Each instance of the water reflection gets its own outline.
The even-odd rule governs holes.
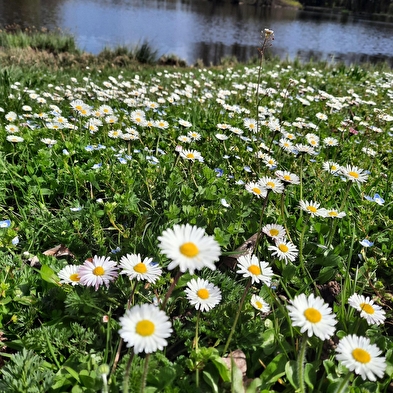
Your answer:
[[[386,60],[391,65],[393,61],[393,24],[367,20],[345,14],[324,13],[300,11],[286,8],[272,8],[233,4],[229,2],[221,2],[196,0],[17,0],[0,0],[0,25],[18,23],[24,26],[34,25],[38,27],[58,27],[73,34],[79,46],[86,51],[97,54],[105,47],[114,47],[120,45],[132,46],[146,40],[157,50],[159,54],[175,54],[191,65],[201,58],[205,64],[218,63],[224,56],[236,56],[241,62],[257,55],[257,48],[260,43],[259,32],[267,26],[275,31],[275,39],[272,53],[280,57],[294,59],[297,55],[301,60],[318,59],[329,60],[333,58],[348,63],[366,61],[378,62]]]

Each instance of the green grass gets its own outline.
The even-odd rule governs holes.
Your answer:
[[[60,392],[139,391],[145,383],[147,392],[241,392],[245,383],[249,392],[343,392],[388,391],[392,376],[392,198],[392,71],[385,66],[351,66],[293,62],[265,61],[261,70],[257,64],[241,65],[228,58],[221,67],[197,68],[164,67],[150,64],[155,52],[141,46],[139,62],[125,48],[101,54],[102,64],[97,59],[84,68],[77,53],[72,64],[70,54],[58,54],[56,61],[44,60],[39,68],[24,61],[5,67],[0,74],[0,324],[2,336],[0,392],[27,392],[33,385],[38,392]],[[60,283],[58,273],[68,265],[78,266],[94,256],[106,256],[118,264],[128,254],[140,254],[141,261],[150,257],[163,271],[157,282],[136,281],[123,274],[98,288]],[[186,223],[203,229],[210,240],[218,243],[222,252],[214,270],[197,268],[194,274],[167,269],[172,260],[161,250],[159,238],[167,230]],[[120,319],[127,309],[138,305],[159,303],[174,329],[163,348],[149,355],[135,354],[119,339]],[[368,337],[381,351],[386,369],[376,383],[346,370],[336,357],[337,342],[350,334]],[[289,315],[290,301],[301,294],[323,296],[337,322],[327,341],[301,332]],[[209,281],[221,290],[221,301],[209,311],[198,312],[184,293],[190,280],[198,277]],[[254,281],[238,273],[239,248],[249,250],[272,269],[271,285]],[[293,260],[282,261],[272,252],[273,240],[265,234],[255,237],[266,224],[281,224],[288,240],[298,249]],[[380,324],[369,324],[347,301],[354,293],[370,297],[385,313],[386,319]],[[275,182],[278,169],[299,176],[301,184],[285,186],[283,193],[271,191],[263,198],[257,197],[255,182],[266,177]],[[320,207],[346,213],[343,218],[312,216],[300,207],[300,200],[320,203]],[[368,175],[366,182],[352,182],[344,172],[328,173],[325,163],[334,162],[339,166],[357,166],[348,171]],[[314,147],[316,154],[290,152],[282,147],[283,138],[295,143]],[[234,350],[248,365],[229,370],[225,363],[230,352]],[[270,311],[262,313],[251,305],[251,295],[262,296]],[[188,160],[181,155],[179,146],[202,156],[203,160]],[[254,131],[246,124],[259,117],[260,123]],[[148,123],[137,122],[137,111],[143,112]],[[11,142],[6,138],[13,135],[23,138],[23,142]],[[327,146],[325,138],[335,138],[337,146]],[[197,265],[205,263],[216,252],[212,251]],[[189,241],[202,248],[197,237]],[[375,244],[365,247],[364,238]],[[373,197],[378,193],[385,201]]]

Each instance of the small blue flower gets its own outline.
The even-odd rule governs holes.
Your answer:
[[[72,207],[69,209],[73,212],[77,212],[82,210],[82,207]]]
[[[85,146],[85,150],[88,151],[93,151],[94,150],[94,146],[90,145],[86,145],[88,146]]]
[[[118,157],[119,162],[122,164],[126,164],[127,162],[127,160],[126,159],[122,157]]]
[[[63,149],[62,153],[67,156],[69,156],[69,153],[67,149]]]
[[[214,170],[217,174],[216,176],[218,177],[222,177],[224,172],[223,169],[219,168],[215,168]]]
[[[101,168],[102,164],[103,163],[97,163],[99,164],[94,164],[92,167],[92,169],[97,169]]]
[[[360,241],[360,244],[364,247],[370,247],[374,245],[374,242],[369,241],[368,239],[363,239],[365,240]]]
[[[244,170],[247,172],[252,172],[251,168],[248,166],[244,166]]]
[[[385,203],[385,201],[377,192],[376,194],[375,192],[374,197],[368,196],[369,195],[364,196],[365,199],[369,201],[374,202],[381,206]]]
[[[14,246],[15,245],[19,244],[19,237],[17,236],[15,237],[11,240],[11,242]]]
[[[118,245],[118,247],[115,247],[117,248],[110,251],[112,252],[110,253],[115,254],[121,251],[121,249]]]
[[[11,221],[9,220],[3,220],[1,221],[0,222],[0,228],[7,228],[11,226]]]

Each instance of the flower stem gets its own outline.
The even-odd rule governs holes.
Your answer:
[[[123,393],[128,393],[129,391],[129,383],[131,367],[134,356],[134,352],[132,351],[130,355],[130,357],[126,366],[123,383]]]
[[[236,314],[235,319],[233,324],[228,338],[223,351],[223,356],[227,351],[233,336],[240,315],[246,296],[251,285],[251,279],[250,279],[245,288],[245,290],[240,301],[238,310]]]
[[[198,352],[199,344],[198,346],[199,336],[199,324],[200,314],[200,310],[198,310],[197,318],[196,323],[196,330],[194,344],[195,342],[195,351]],[[199,388],[199,369],[197,366],[196,371],[196,387]]]
[[[150,355],[150,353],[149,353],[147,354],[146,354],[144,366],[143,372],[140,389],[140,393],[144,393],[146,385],[146,379],[148,371],[148,367]]]
[[[167,302],[181,276],[183,273],[179,270],[176,275],[171,284],[170,288],[169,288],[161,305],[161,310],[165,309]]]
[[[306,335],[303,335],[299,356],[297,360],[297,364],[298,378],[300,386],[300,391],[301,393],[305,393],[306,391],[305,389],[304,376],[305,356],[308,340]]]

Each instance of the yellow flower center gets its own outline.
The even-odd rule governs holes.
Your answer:
[[[279,230],[278,230],[274,228],[272,230],[271,228],[269,232],[272,237],[277,236],[279,234]]]
[[[261,195],[261,190],[259,188],[255,187],[253,188],[252,189],[252,190],[254,193],[259,195],[260,193]]]
[[[263,308],[263,304],[259,301],[256,301],[255,304],[256,305],[258,309],[262,309]]]
[[[291,179],[290,175],[284,175],[283,178],[285,181],[291,181]]]
[[[280,244],[278,247],[280,251],[285,253],[288,252],[289,248],[284,244]]]
[[[335,165],[332,165],[331,167],[331,171],[332,170],[334,171],[338,169],[337,168]]]
[[[80,278],[78,274],[76,273],[72,274],[71,274],[69,278],[71,281],[75,282],[79,282],[80,280]]]
[[[352,351],[352,355],[354,359],[358,362],[365,364],[370,362],[371,358],[370,354],[368,352],[361,348],[356,348]]]
[[[191,242],[187,242],[180,246],[180,253],[187,257],[192,258],[198,255],[199,254],[199,250],[197,246],[195,244]]]
[[[317,209],[315,206],[307,206],[307,207],[306,209],[311,212],[314,213],[318,210]]]
[[[197,296],[202,299],[205,300],[209,298],[209,291],[207,289],[203,288],[197,291]]]
[[[255,275],[259,275],[261,274],[261,270],[259,266],[255,265],[252,265],[248,267],[248,271],[252,274]]]
[[[105,271],[103,267],[101,266],[97,266],[93,271],[92,273],[97,276],[103,276],[105,273]]]
[[[350,174],[348,175],[357,179],[359,176],[360,175],[356,172],[351,171],[347,173]]]
[[[136,264],[133,268],[135,272],[143,274],[147,272],[147,268],[145,264],[141,262],[137,264]]]
[[[154,323],[149,320],[141,320],[136,324],[136,328],[135,329],[136,333],[143,337],[150,336],[155,332],[155,327]]]
[[[372,314],[370,315],[374,314],[375,311],[373,307],[369,304],[365,303],[361,303],[360,305],[361,309],[367,313],[368,314]]]
[[[338,216],[338,213],[334,211],[330,211],[329,213],[328,211],[328,215],[332,217],[334,217]]]
[[[321,321],[322,317],[322,315],[317,309],[313,308],[309,308],[304,311],[304,315],[309,322],[313,323],[317,323]]]
[[[275,186],[275,183],[269,181],[269,182],[266,183],[266,185],[272,188],[276,187]]]
[[[185,156],[190,159],[196,158],[195,157],[193,153],[189,153]]]

